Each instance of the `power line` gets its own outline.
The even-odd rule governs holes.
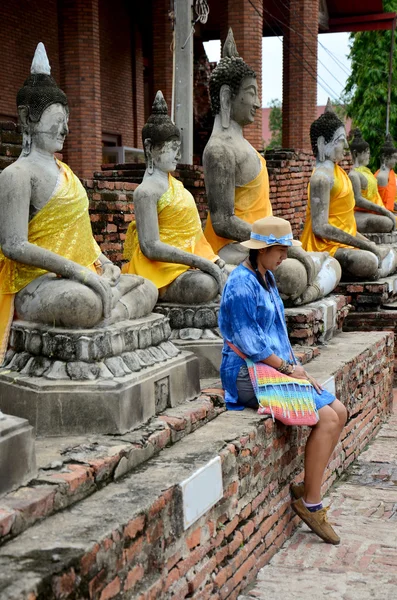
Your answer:
[[[311,78],[317,82],[323,90],[335,100],[339,97],[325,81],[324,79],[317,74],[317,77],[302,64],[303,69],[308,73]],[[263,20],[264,16],[257,8],[253,3],[252,0],[249,0],[249,2],[261,19]],[[274,29],[269,22],[269,26],[273,33],[279,40],[283,45],[283,41]],[[310,69],[312,68],[306,59],[300,54],[299,58],[307,64]],[[289,47],[289,50],[293,57],[297,59],[296,54]],[[272,18],[276,18],[268,11],[263,6],[263,10],[269,14]],[[322,80],[323,84],[319,81]]]

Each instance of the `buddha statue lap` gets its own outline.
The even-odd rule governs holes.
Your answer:
[[[252,222],[272,214],[269,192],[269,182],[265,160],[243,136],[243,127],[253,123],[256,111],[260,106],[255,72],[238,55],[231,30],[229,30],[222,58],[210,77],[210,93],[212,109],[215,117],[213,130],[203,154],[204,175],[209,209],[207,221],[204,232],[213,249],[226,263],[236,265],[246,258],[246,249],[239,244],[250,236]],[[301,304],[317,300],[330,293],[338,284],[341,274],[339,263],[326,253],[308,253],[299,248],[289,248],[287,260],[276,271],[277,284],[284,301],[290,304]]]
[[[371,280],[388,275],[396,270],[396,253],[392,250],[374,244],[358,231],[355,216],[355,198],[351,179],[338,164],[343,158],[345,150],[348,147],[344,125],[333,111],[329,102],[325,111],[312,125],[310,133],[313,152],[316,157],[316,167],[310,179],[306,220],[301,239],[304,248],[308,251],[327,251],[340,262],[344,280]]]
[[[61,151],[68,131],[69,110],[66,96],[50,75],[50,67],[44,46],[39,43],[33,60],[30,75],[17,95],[17,105],[23,133],[23,148],[20,157],[0,174],[0,283],[0,323],[1,363],[7,349],[9,334],[13,318],[57,327],[78,328],[104,327],[123,320],[141,317],[150,313],[157,300],[157,291],[152,283],[136,276],[120,275],[120,269],[103,254],[93,237],[88,210],[88,197],[81,183],[68,166],[55,158],[54,154]]]
[[[394,144],[392,136],[388,134],[381,149],[381,167],[375,174],[377,181],[379,193],[384,205],[387,210],[392,211],[396,210],[397,190],[397,181],[394,169],[397,161],[397,149]]]
[[[143,276],[151,280],[159,290],[159,302],[190,304],[208,303],[215,299],[221,291],[226,275],[224,271],[224,262],[214,252],[204,236],[196,204],[190,192],[184,188],[183,184],[170,174],[175,170],[180,154],[180,132],[167,114],[167,106],[161,91],[158,91],[152,107],[152,113],[142,131],[142,138],[145,151],[147,166],[142,182],[134,192],[134,204],[136,221],[131,222],[128,230],[124,248],[124,256],[129,260],[122,272]]]
[[[349,173],[349,177],[352,183],[355,201],[355,218],[357,226],[357,230],[361,233],[388,233],[396,229],[396,219],[394,214],[386,208],[379,193],[376,177],[367,167],[370,157],[370,150],[369,145],[363,138],[359,129],[355,129],[353,133],[353,137],[349,144],[353,161],[353,167]]]

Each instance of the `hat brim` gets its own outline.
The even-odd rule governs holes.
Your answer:
[[[291,239],[292,243],[291,245],[279,244],[268,244],[265,242],[251,239],[244,242],[240,242],[241,245],[247,248],[252,249],[259,249],[276,246],[288,247],[292,246],[301,247],[302,245],[301,241],[296,240],[292,240]]]

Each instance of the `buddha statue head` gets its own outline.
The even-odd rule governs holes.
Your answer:
[[[64,140],[68,132],[67,123],[69,114],[67,98],[65,94],[57,85],[51,74],[51,70],[44,45],[40,42],[37,47],[32,63],[30,76],[25,81],[23,87],[17,92],[17,107],[23,135],[23,146],[22,155],[26,156],[30,153],[32,145],[35,142],[45,150],[52,153],[62,150]]]
[[[354,163],[357,163],[357,166],[367,166],[369,162],[370,158],[370,148],[368,142],[365,141],[359,128],[355,128],[352,132],[352,137],[349,144],[350,149]]]
[[[390,169],[394,169],[397,161],[397,149],[394,144],[393,138],[392,138],[391,134],[387,134],[383,145],[380,149],[380,153],[382,165]]]
[[[255,72],[250,68],[238,54],[232,31],[230,28],[224,45],[221,59],[211,75],[209,83],[209,88],[212,112],[214,116],[220,114],[222,127],[227,130],[232,119],[242,127],[254,121],[256,111],[260,106],[258,95],[258,89]]]
[[[168,109],[165,100],[161,91],[158,91],[152,106],[152,113],[142,130],[142,138],[147,166],[147,170],[149,174],[153,173],[155,167],[164,172],[171,172],[175,170],[178,161],[180,157],[180,151],[181,143],[179,130],[168,115]]]
[[[313,153],[319,162],[323,162],[330,160],[336,163],[343,159],[347,143],[345,128],[343,123],[337,116],[333,110],[329,99],[324,113],[312,123],[310,130],[310,136]]]

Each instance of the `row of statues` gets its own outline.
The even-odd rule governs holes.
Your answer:
[[[13,318],[65,327],[91,328],[148,315],[157,301],[185,304],[209,303],[217,298],[231,269],[246,257],[246,251],[240,242],[248,239],[253,221],[272,214],[266,161],[244,137],[243,128],[254,121],[255,113],[260,106],[255,74],[237,53],[230,31],[222,58],[210,78],[210,96],[215,119],[212,133],[204,152],[203,163],[209,211],[204,233],[193,197],[171,173],[175,170],[180,154],[180,133],[167,114],[167,106],[161,92],[157,92],[151,115],[141,133],[147,165],[143,180],[134,193],[135,221],[130,224],[125,245],[126,264],[122,273],[101,251],[93,238],[88,211],[88,198],[81,183],[68,166],[55,158],[54,154],[61,151],[68,131],[68,106],[66,97],[52,78],[44,46],[39,44],[32,65],[31,74],[16,97],[23,134],[23,148],[20,158],[0,174],[0,325],[1,359],[4,355]],[[342,271],[347,279],[375,279],[393,272],[397,264],[396,251],[378,246],[364,236],[369,232],[390,232],[396,229],[394,210],[396,179],[393,169],[397,158],[397,150],[389,138],[385,144],[383,165],[376,177],[368,170],[369,147],[357,131],[351,145],[354,167],[349,175],[339,166],[347,146],[345,127],[332,110],[328,110],[311,125],[311,138],[316,164],[309,186],[307,215],[302,236],[303,248],[290,248],[288,258],[277,271],[277,282],[285,300],[298,304],[314,301],[330,293],[340,281]]]

